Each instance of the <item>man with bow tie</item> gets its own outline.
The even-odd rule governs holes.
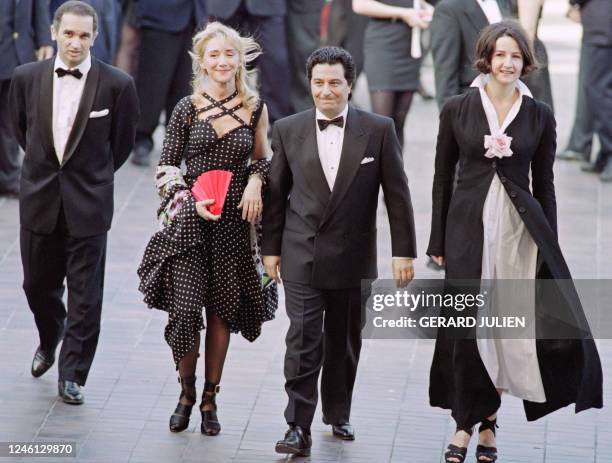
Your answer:
[[[133,81],[127,74],[98,60],[89,53],[96,36],[98,18],[90,5],[79,1],[68,1],[56,11],[51,30],[58,49],[57,55],[50,59],[17,67],[13,75],[9,95],[13,128],[18,142],[25,151],[20,188],[20,240],[24,279],[23,287],[39,333],[40,343],[33,359],[31,373],[35,378],[45,373],[54,363],[56,347],[63,338],[59,361],[58,393],[64,402],[76,405],[84,402],[81,387],[85,384],[94,356],[99,336],[107,236],[113,213],[113,174],[126,160],[133,146],[139,106]],[[68,289],[67,311],[62,299],[65,278]]]
[[[307,61],[307,72],[315,107],[276,122],[273,128],[272,143],[273,155],[267,195],[264,206],[262,251],[266,272],[276,280],[284,282],[286,309],[291,323],[286,338],[285,387],[289,400],[284,414],[289,427],[284,439],[275,444],[277,453],[309,455],[311,446],[310,428],[317,403],[317,382],[321,371],[321,392],[324,423],[332,425],[333,435],[341,439],[352,440],[356,437],[349,421],[352,395],[361,345],[361,330],[365,322],[362,301],[369,296],[369,289],[362,290],[362,280],[377,278],[376,217],[379,190],[382,185],[390,221],[393,276],[401,287],[413,278],[412,258],[416,256],[415,232],[411,201],[398,139],[391,119],[362,111],[348,106],[355,77],[355,67],[351,55],[339,47],[324,47],[314,52]]]

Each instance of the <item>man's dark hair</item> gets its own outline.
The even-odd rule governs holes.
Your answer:
[[[63,15],[68,13],[79,16],[91,16],[93,19],[93,33],[97,33],[98,23],[98,15],[92,6],[84,2],[76,0],[71,0],[59,6],[54,15],[53,22],[56,31],[59,31],[59,27]]]
[[[480,35],[477,43],[475,56],[476,60],[474,64],[479,71],[486,74],[491,72],[491,63],[497,40],[502,37],[511,37],[516,41],[521,52],[523,60],[523,67],[521,77],[536,69],[538,64],[527,36],[524,30],[518,22],[513,20],[504,20],[504,21],[492,24],[483,29]]]
[[[312,70],[316,64],[327,64],[332,65],[340,63],[344,69],[344,75],[350,87],[354,83],[356,76],[354,60],[350,53],[343,48],[331,46],[316,49],[307,59],[306,66],[308,81],[310,81],[312,77]]]

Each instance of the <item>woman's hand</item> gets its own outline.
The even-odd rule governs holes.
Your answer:
[[[263,211],[262,197],[261,193],[262,187],[262,180],[260,176],[255,174],[250,177],[247,185],[244,191],[241,201],[237,207],[242,210],[242,219],[254,223],[260,218]]]
[[[431,18],[431,15],[428,10],[423,9],[419,10],[416,10],[412,8],[407,8],[405,13],[401,15],[401,19],[411,27],[417,27],[421,29],[427,29],[429,26],[429,22],[428,18]]]
[[[432,259],[438,266],[443,267],[444,265],[444,257],[442,256],[431,256]]]
[[[208,206],[214,203],[216,201],[213,199],[206,199],[195,203],[197,214],[205,220],[209,220],[216,221],[220,218],[220,215],[214,215],[209,211]]]

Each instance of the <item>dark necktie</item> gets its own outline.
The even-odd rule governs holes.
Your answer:
[[[331,120],[321,119],[317,119],[317,123],[319,128],[319,130],[323,131],[324,130],[330,125],[335,125],[338,127],[343,128],[344,124],[344,121],[343,116],[339,116]]]
[[[77,79],[81,79],[83,75],[81,71],[78,69],[69,70],[61,68],[58,68],[54,70],[57,74],[59,78],[61,78],[67,75],[71,75]]]

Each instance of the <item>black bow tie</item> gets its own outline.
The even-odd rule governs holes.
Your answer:
[[[319,128],[319,130],[323,131],[324,130],[330,125],[335,125],[338,127],[343,128],[344,124],[344,120],[343,116],[339,116],[331,120],[323,119],[317,119],[317,123]]]
[[[54,69],[57,74],[59,79],[67,75],[71,75],[77,79],[81,79],[83,75],[81,71],[78,69],[69,70],[61,68]]]

